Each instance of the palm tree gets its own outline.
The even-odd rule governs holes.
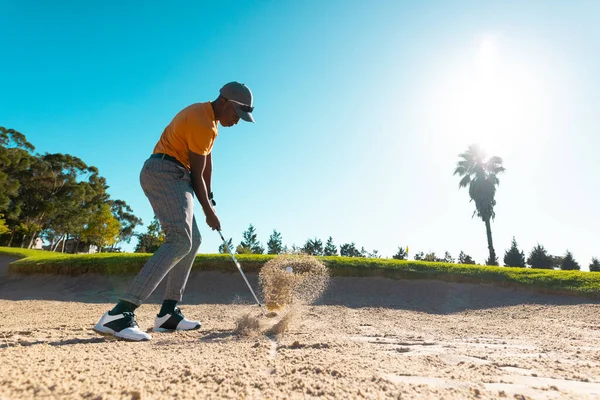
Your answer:
[[[484,151],[477,145],[471,145],[466,152],[459,155],[460,159],[457,164],[454,174],[462,177],[459,183],[459,188],[469,187],[469,193],[471,200],[475,202],[476,209],[473,214],[478,216],[485,222],[489,253],[489,258],[486,263],[489,265],[498,265],[497,259],[493,245],[490,221],[495,218],[494,206],[496,205],[495,197],[496,187],[499,183],[497,175],[505,171],[500,157],[494,156],[487,159]]]

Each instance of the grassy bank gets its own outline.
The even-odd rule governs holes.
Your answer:
[[[521,268],[493,267],[430,262],[338,257],[319,257],[330,269],[332,276],[341,276],[364,277],[377,276],[395,279],[434,279],[455,282],[490,283],[506,286],[528,287],[549,292],[583,295],[600,299],[600,273],[573,271],[562,271]],[[139,271],[151,255],[131,253],[116,253],[81,255],[73,255],[34,250],[30,250],[0,247],[0,255],[22,257],[10,264],[9,271],[23,274],[46,273],[72,275],[79,275],[88,273],[109,274],[134,274]],[[228,254],[201,254],[196,257],[193,271],[217,271],[237,273],[237,269]],[[258,272],[264,263],[274,257],[270,255],[238,255],[237,257],[245,272]]]

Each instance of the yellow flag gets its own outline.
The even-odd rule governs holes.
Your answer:
[[[407,245],[406,249],[406,253],[409,253],[409,248]]]

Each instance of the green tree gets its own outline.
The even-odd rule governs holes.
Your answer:
[[[340,255],[346,257],[364,257],[364,256],[361,251],[358,250],[354,242],[350,243],[348,243],[340,245]]]
[[[252,254],[252,251],[250,247],[246,247],[241,245],[237,245],[235,253],[240,254]]]
[[[595,257],[591,259],[593,260],[589,266],[589,271],[592,272],[600,272],[600,261],[596,258]]]
[[[137,226],[142,225],[142,220],[134,215],[132,209],[125,201],[116,199],[118,200],[108,200],[108,202],[114,215],[121,225],[120,232],[118,236],[118,241],[123,241],[129,243],[134,235],[134,231]]]
[[[414,260],[419,261],[423,261],[425,259],[425,255],[423,251],[419,251],[421,252],[417,252],[414,256]]]
[[[407,254],[404,247],[400,246],[399,245],[398,250],[392,257],[393,259],[404,260],[406,259],[407,255]]]
[[[519,267],[524,268],[526,267],[525,262],[525,257],[524,252],[519,250],[517,243],[515,238],[513,236],[512,243],[510,249],[506,250],[504,257],[504,262],[505,266],[510,267]]]
[[[551,256],[547,252],[543,245],[537,244],[532,250],[527,260],[527,264],[529,264],[532,268],[543,269],[553,269],[554,263]]]
[[[270,235],[269,240],[267,243],[267,254],[280,254],[283,252],[282,235],[282,234],[278,232],[274,229],[272,234]]]
[[[560,269],[563,270],[580,270],[581,268],[579,264],[574,258],[571,252],[567,250],[565,255],[560,265]]]
[[[477,145],[471,145],[466,152],[459,154],[460,159],[453,174],[462,177],[459,183],[459,188],[468,187],[471,200],[475,202],[476,209],[473,216],[476,215],[482,219],[486,227],[489,257],[486,263],[489,265],[498,265],[497,258],[493,245],[491,226],[491,222],[495,217],[494,207],[496,203],[495,197],[496,187],[499,183],[498,174],[502,173],[506,170],[502,165],[503,161],[500,157],[494,156],[488,159],[482,149]]]
[[[336,256],[338,255],[338,251],[336,246],[333,241],[332,237],[330,236],[327,241],[323,252],[323,255],[328,256]]]
[[[218,250],[220,252],[218,253],[224,254],[228,253],[228,251],[224,243],[221,243]],[[227,246],[229,249],[229,250],[233,252],[234,250],[232,238],[229,238],[226,242]]]
[[[302,249],[302,252],[306,254],[315,256],[319,256],[323,255],[323,245],[321,240],[319,239],[316,238],[312,239],[308,239],[305,243]]]
[[[461,250],[461,251],[458,258],[458,263],[461,264],[475,264],[475,262],[470,255],[469,255],[465,253]]]
[[[446,251],[444,257],[441,261],[448,263],[455,263],[455,260],[448,251]]]
[[[431,252],[429,253],[428,253],[424,256],[423,261],[434,262],[438,262],[443,260],[441,259],[436,256],[435,252]]]
[[[155,215],[146,232],[147,233],[137,234],[134,235],[139,239],[133,252],[140,253],[154,253],[164,243],[165,239],[165,235],[159,221]]]
[[[264,249],[260,243],[257,239],[257,235],[254,227],[251,223],[248,228],[243,234],[243,240],[235,251],[239,254],[250,254],[248,253],[257,254],[264,254]]]
[[[0,214],[0,235],[2,235],[8,232],[9,230],[4,219],[2,214]]]
[[[103,205],[105,201],[90,201],[95,198],[90,197],[88,179],[92,179],[97,173],[97,169],[88,166],[79,158],[66,154],[46,154],[32,159],[28,175],[20,180],[19,195],[21,214],[18,219],[21,229],[29,239],[29,247],[37,235],[43,230],[67,226],[73,226],[76,220],[80,224],[75,229],[80,233],[90,217]],[[108,198],[103,187],[104,195]]]
[[[82,233],[82,237],[89,243],[92,243],[98,245],[100,253],[104,247],[113,245],[118,238],[119,232],[120,234],[121,225],[112,213],[110,206],[107,204],[103,204],[92,216]]]
[[[7,213],[11,200],[18,196],[18,190],[20,185],[19,178],[25,174],[29,167],[32,152],[35,150],[34,146],[27,141],[25,135],[13,129],[8,129],[4,127],[0,126],[0,212],[7,212],[6,218],[17,218],[20,213],[18,209],[13,208],[12,212],[16,212],[15,216]]]
[[[562,256],[558,256],[550,255],[550,257],[552,261],[552,268],[555,269],[560,269],[563,263],[564,257]]]
[[[378,250],[374,249],[372,252],[368,252],[367,254],[367,258],[381,258],[381,255],[380,255]]]

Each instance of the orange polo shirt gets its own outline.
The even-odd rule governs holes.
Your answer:
[[[164,130],[152,153],[164,153],[174,157],[184,165],[189,170],[190,166],[188,150],[203,155],[208,155],[211,151],[215,140],[218,134],[218,127],[215,119],[213,110],[210,102],[204,103],[196,103],[189,106],[178,113]]]

